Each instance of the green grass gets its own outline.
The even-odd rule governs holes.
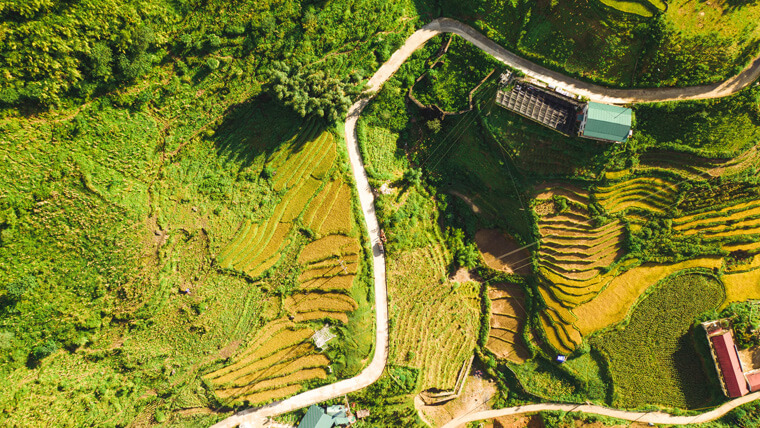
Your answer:
[[[667,148],[707,157],[731,158],[738,155],[750,147],[760,136],[760,112],[757,107],[760,96],[760,89],[753,87],[730,97],[708,100],[663,103],[657,104],[642,104],[635,107],[637,126],[636,140],[641,144],[658,148]]]
[[[648,18],[654,15],[652,11],[644,4],[638,1],[605,0],[598,0],[603,4],[609,7],[624,13],[629,13]]]
[[[454,34],[448,52],[442,55],[436,65],[432,64],[433,68],[426,71],[422,80],[414,85],[413,94],[423,105],[436,105],[445,111],[454,112],[465,110],[469,107],[468,95],[490,71],[501,69],[503,66],[490,56],[470,43]]]
[[[690,330],[692,323],[697,315],[717,307],[726,296],[721,284],[713,278],[699,274],[688,274],[665,280],[634,308],[627,325],[609,330],[591,339],[591,343],[607,358],[614,389],[613,403],[616,407],[633,408],[651,404],[671,407],[694,408],[710,405],[716,397],[714,385],[710,388],[703,364],[696,350]],[[692,334],[701,334],[697,330]]]

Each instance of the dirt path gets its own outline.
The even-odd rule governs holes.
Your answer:
[[[674,425],[681,425],[701,423],[715,420],[737,407],[760,398],[760,392],[756,392],[728,402],[711,411],[691,416],[677,416],[660,412],[640,412],[619,410],[593,405],[556,404],[556,403],[537,404],[483,411],[464,415],[446,424],[443,428],[463,427],[466,423],[481,420],[511,415],[548,411],[578,412],[601,415],[631,421],[646,423]]]
[[[431,38],[442,33],[456,33],[511,67],[519,68],[527,75],[561,87],[595,101],[622,104],[626,103],[713,98],[730,95],[749,85],[760,76],[760,57],[738,75],[720,84],[682,88],[626,89],[611,89],[577,80],[539,66],[508,51],[467,25],[448,18],[439,18],[419,29],[386,61],[368,81],[368,93],[375,94],[409,56]],[[262,427],[268,417],[286,413],[362,389],[377,380],[384,370],[388,354],[388,312],[384,254],[379,251],[380,231],[375,213],[374,198],[360,154],[356,137],[356,121],[374,94],[353,103],[349,109],[344,128],[349,157],[373,251],[376,327],[375,352],[371,363],[356,377],[307,391],[284,400],[257,408],[246,409],[214,425],[217,428],[231,428],[244,424],[250,427]],[[760,398],[760,391],[729,402],[714,410],[694,417],[676,416],[660,413],[627,412],[598,406],[555,404],[540,404],[479,412],[461,417],[447,424],[446,427],[458,426],[470,421],[545,410],[579,411],[645,422],[683,424],[714,420],[737,406]]]

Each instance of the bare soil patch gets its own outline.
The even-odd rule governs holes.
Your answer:
[[[496,385],[491,381],[483,379],[477,376],[469,376],[462,391],[461,395],[457,398],[448,402],[436,405],[426,405],[419,397],[415,397],[415,406],[419,412],[423,414],[425,419],[433,426],[439,427],[462,415],[476,411],[481,411],[491,409],[487,403],[496,392]]]
[[[469,282],[482,282],[482,278],[472,273],[466,268],[460,267],[453,275],[449,277],[449,281],[462,283]]]
[[[493,428],[544,428],[545,426],[540,415],[535,414],[533,415],[526,415],[506,416],[493,419]]]
[[[493,269],[505,272],[521,275],[529,275],[531,272],[530,253],[525,249],[521,249],[517,242],[507,237],[500,231],[496,229],[484,229],[477,232],[475,239],[479,250],[487,266]]]

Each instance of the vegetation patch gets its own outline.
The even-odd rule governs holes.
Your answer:
[[[666,280],[634,308],[627,324],[601,334],[590,341],[608,358],[614,391],[614,403],[615,407],[632,408],[653,404],[683,408],[705,407],[715,399],[715,388],[706,388],[709,382],[690,334],[690,328],[696,316],[703,312],[716,308],[723,300],[725,296],[722,285],[714,278],[699,274],[687,274]]]

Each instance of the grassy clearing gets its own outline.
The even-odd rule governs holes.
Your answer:
[[[658,149],[670,149],[707,157],[729,158],[738,156],[749,148],[760,136],[760,116],[758,116],[757,101],[760,89],[752,87],[730,97],[708,100],[636,105],[635,111],[640,135],[636,137],[638,141]]]
[[[614,403],[615,407],[632,408],[652,404],[681,408],[694,408],[708,406],[718,394],[706,387],[709,383],[689,333],[694,318],[701,313],[716,308],[725,298],[722,285],[712,277],[690,274],[669,279],[662,283],[633,309],[629,322],[624,328],[611,330],[592,339],[593,346],[598,347],[608,360],[614,391]]]
[[[609,0],[598,0],[603,4],[613,9],[620,11],[620,12],[633,14],[647,18],[651,17],[655,14],[646,5],[638,1]]]
[[[498,357],[516,363],[524,362],[531,355],[522,337],[522,331],[526,322],[527,314],[525,308],[524,293],[518,285],[505,283],[489,286],[488,296],[491,301],[490,332],[486,347]]]

